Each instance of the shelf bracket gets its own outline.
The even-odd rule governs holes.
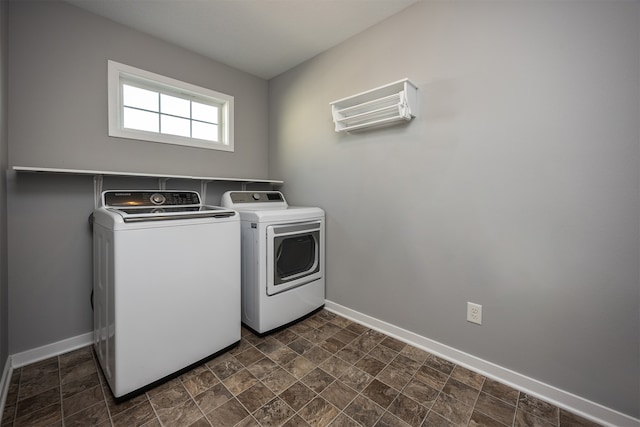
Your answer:
[[[163,190],[162,191],[166,190],[166,185],[167,181],[171,178],[165,177],[158,179],[158,184],[159,190]]]
[[[100,207],[101,203],[101,195],[103,187],[103,175],[94,175],[93,179],[94,201],[94,208],[96,209]]]
[[[204,205],[206,205],[207,185],[207,184],[212,181],[202,180],[200,182],[200,191],[201,203]]]
[[[254,183],[250,181],[246,181],[248,182],[242,182],[241,185],[241,190],[243,191],[247,191],[247,185]]]

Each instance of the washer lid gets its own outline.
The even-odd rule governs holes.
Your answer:
[[[251,208],[253,209],[237,209],[240,215],[241,220],[255,222],[275,222],[286,221],[290,222],[310,220],[324,218],[324,211],[318,207],[292,207],[290,206],[284,209],[266,209],[266,210]]]

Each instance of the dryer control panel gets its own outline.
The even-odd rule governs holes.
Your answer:
[[[229,198],[230,202],[234,204],[244,204],[249,203],[253,204],[258,203],[286,203],[285,199],[281,192],[277,191],[260,191],[256,192],[246,191],[233,192],[224,193],[224,196]]]

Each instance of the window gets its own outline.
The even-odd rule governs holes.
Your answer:
[[[108,61],[109,89],[109,136],[229,151],[233,151],[233,97],[217,92],[112,61]]]

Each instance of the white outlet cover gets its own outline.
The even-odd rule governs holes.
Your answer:
[[[482,305],[470,302],[467,302],[467,321],[481,325],[482,323]]]

